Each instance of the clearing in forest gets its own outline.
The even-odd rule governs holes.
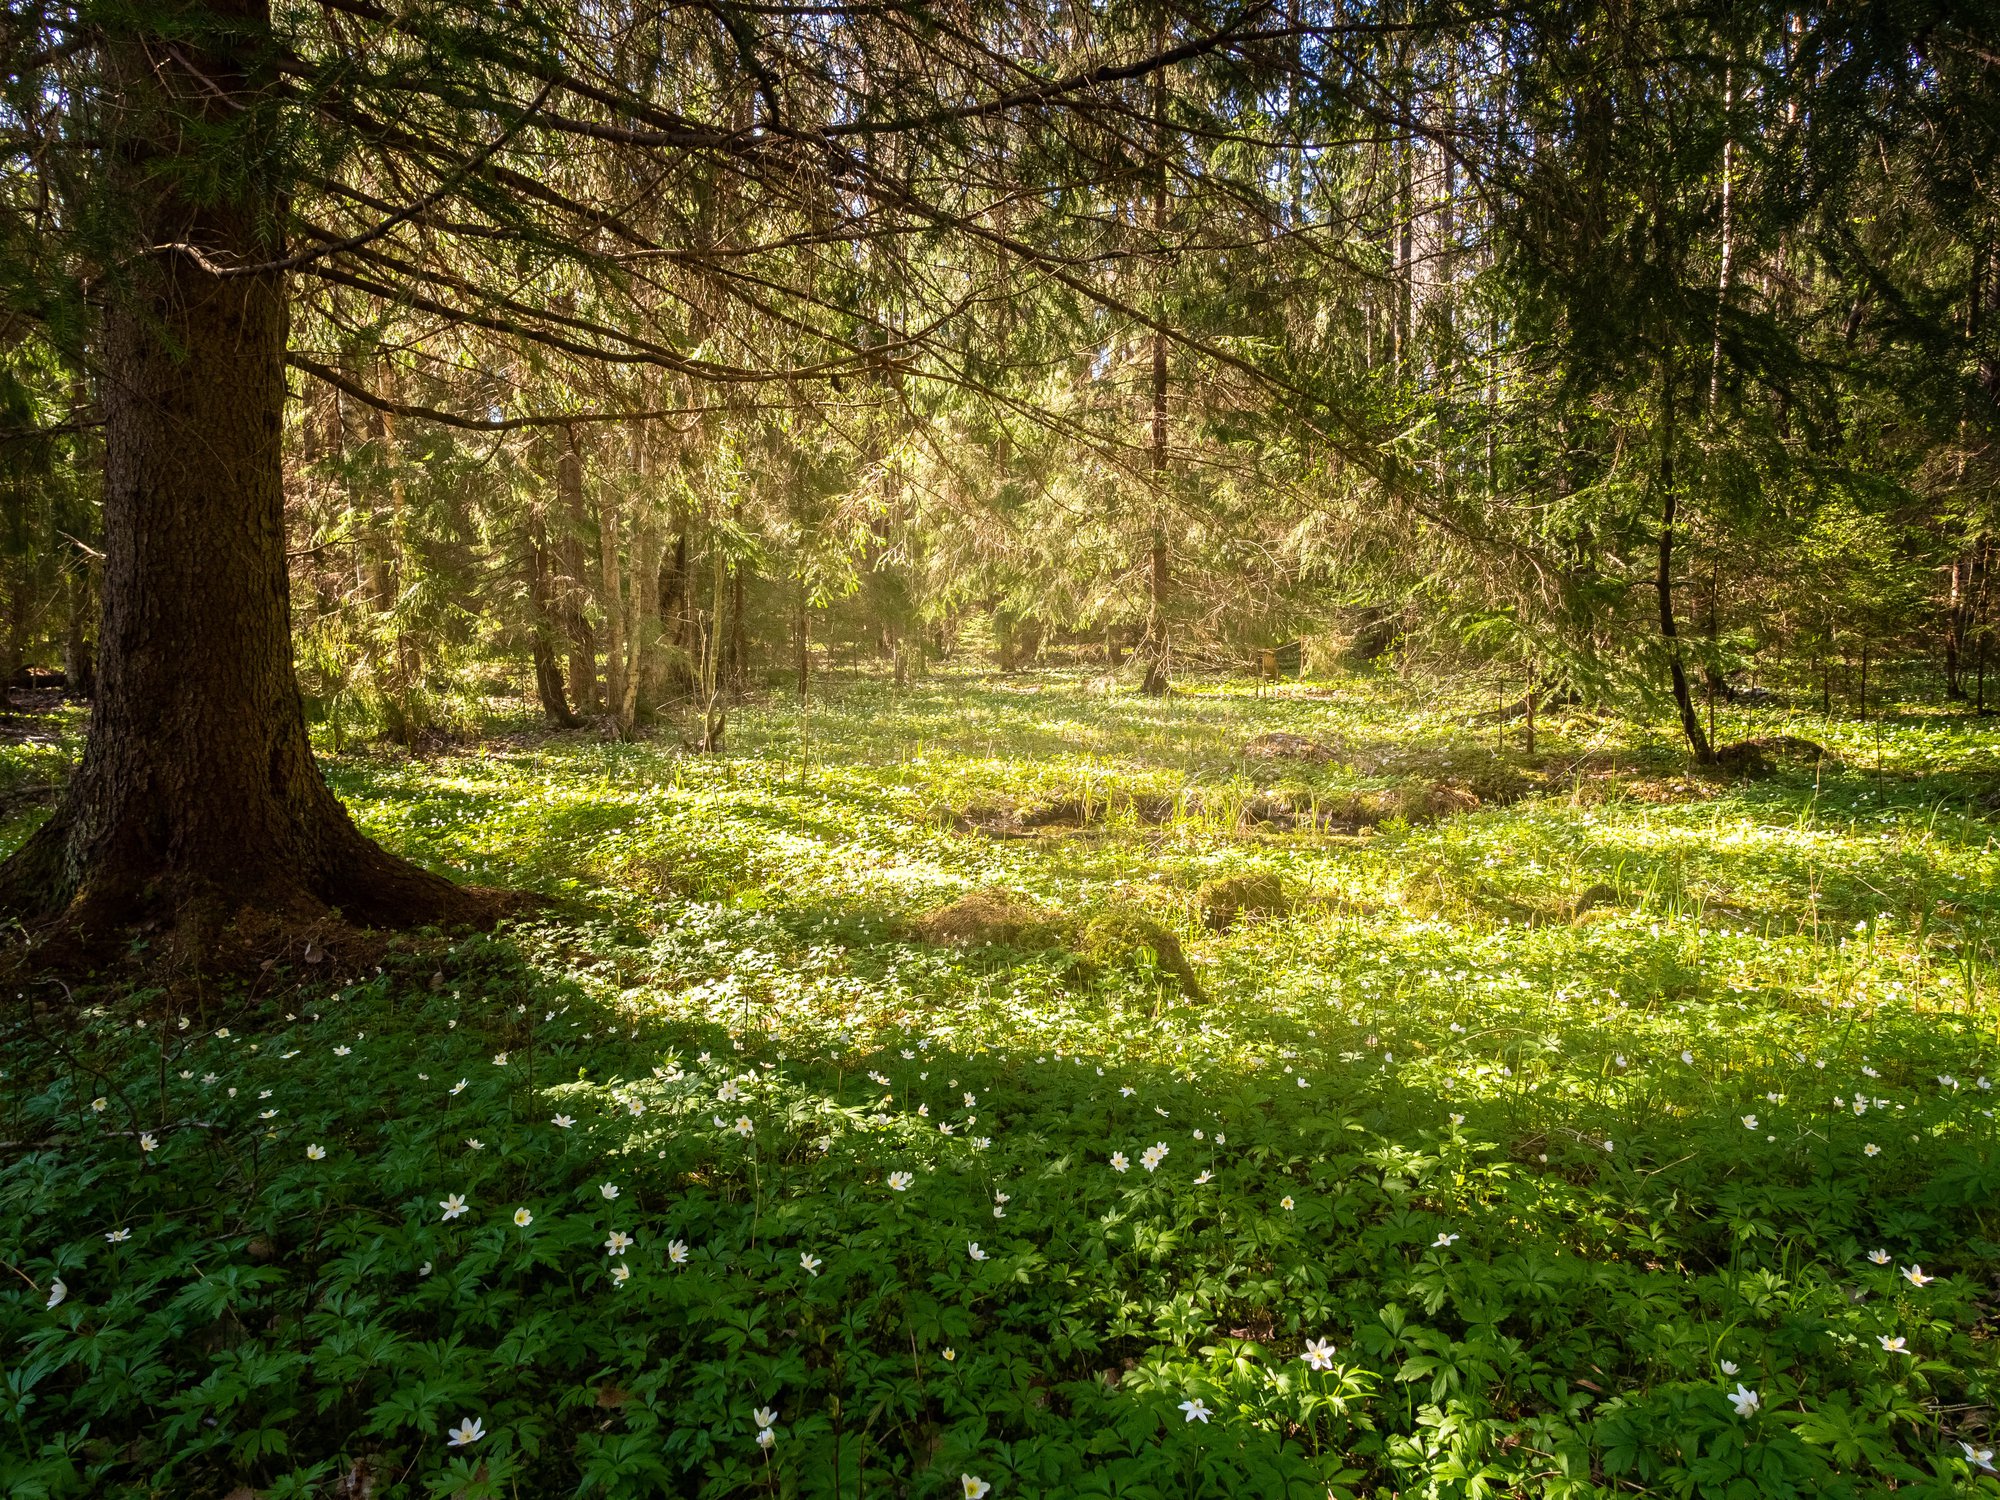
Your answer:
[[[1913,713],[1874,724],[1731,709],[1730,736],[1812,740],[1753,778],[1690,776],[1675,749],[1583,715],[1546,721],[1532,759],[1478,697],[1362,681],[1109,699],[1052,673],[991,683],[844,684],[812,702],[740,709],[727,755],[526,730],[421,758],[351,752],[327,770],[366,833],[457,879],[537,887],[556,904],[496,937],[408,942],[367,958],[302,947],[237,995],[85,987],[81,1022],[50,988],[8,1042],[0,1185],[11,1494],[1177,1495],[1991,1493],[2000,1186],[1994,952],[2000,735],[1969,717]],[[46,737],[4,747],[8,848],[23,838],[61,755]]]

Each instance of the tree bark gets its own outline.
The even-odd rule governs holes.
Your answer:
[[[1142,693],[1158,696],[1169,690],[1169,643],[1166,613],[1169,585],[1169,559],[1162,517],[1167,454],[1169,352],[1165,334],[1155,330],[1151,342],[1151,505],[1154,516],[1150,538],[1148,610],[1141,646],[1143,665]],[[1160,163],[1154,187],[1153,225],[1156,236],[1163,236],[1168,222],[1168,184],[1166,160],[1166,104],[1164,74],[1156,74],[1152,88],[1154,147]],[[1164,32],[1156,34],[1156,43],[1164,44]]]
[[[583,713],[603,707],[597,684],[595,634],[585,609],[589,589],[583,539],[586,523],[584,493],[584,458],[575,426],[566,427],[557,463],[557,490],[563,510],[556,551],[562,574],[557,593],[558,612],[569,641],[570,685],[577,709]]]
[[[662,695],[660,655],[659,597],[658,593],[660,537],[659,517],[644,498],[633,525],[631,583],[627,605],[626,635],[628,654],[623,719],[628,726],[635,726],[652,718]]]
[[[622,734],[631,731],[627,699],[628,664],[626,650],[626,615],[620,554],[623,528],[619,502],[612,487],[607,485],[600,499],[598,512],[602,589],[601,605],[604,623],[605,703]]]
[[[1723,361],[1723,335],[1724,313],[1732,287],[1735,249],[1734,218],[1734,163],[1735,157],[1733,127],[1735,96],[1733,69],[1725,69],[1724,119],[1726,131],[1723,150],[1720,213],[1720,246],[1716,309],[1713,323],[1708,403],[1711,411],[1718,405]]]
[[[1140,648],[1144,672],[1140,691],[1157,697],[1169,689],[1169,643],[1166,614],[1170,584],[1168,548],[1159,512],[1164,503],[1162,492],[1166,477],[1168,354],[1165,336],[1155,333],[1152,346],[1151,469],[1155,520],[1151,530],[1148,581],[1148,611]]]
[[[707,679],[694,663],[701,643],[695,594],[696,584],[690,569],[689,536],[692,520],[683,510],[678,517],[672,549],[665,551],[657,571],[655,594],[658,601],[656,619],[662,641],[679,649],[671,654],[657,652],[659,687],[656,703],[670,696],[693,694]]]
[[[1953,558],[1949,571],[1949,595],[1944,634],[1944,664],[1946,697],[1954,701],[1963,701],[1967,696],[1961,680],[1960,656],[1965,627],[1967,591],[1964,586],[1967,561],[1965,554]]]
[[[726,660],[728,685],[732,693],[740,696],[748,690],[748,676],[746,578],[745,565],[739,561],[730,567],[730,602]],[[733,519],[740,532],[742,522],[742,508],[740,499],[734,503]]]
[[[1414,79],[1410,76],[1408,42],[1399,42],[1396,51],[1396,118],[1394,131],[1397,171],[1396,195],[1395,258],[1391,372],[1393,379],[1413,383],[1415,376],[1412,344],[1414,339],[1415,209],[1414,174]]]
[[[1166,614],[1169,590],[1169,559],[1166,538],[1157,512],[1164,502],[1160,491],[1165,483],[1167,424],[1168,355],[1164,335],[1154,334],[1152,356],[1151,471],[1154,490],[1152,501],[1157,516],[1151,529],[1148,584],[1148,609],[1141,646],[1144,673],[1140,691],[1149,695],[1162,695],[1169,690],[1169,643]]]
[[[583,721],[570,708],[562,671],[555,651],[553,591],[545,517],[539,502],[530,504],[528,526],[532,652],[539,701],[549,721],[558,728],[578,728]]]
[[[1170,649],[1165,618],[1169,587],[1169,561],[1166,541],[1162,530],[1157,524],[1152,532],[1149,565],[1149,609],[1141,644],[1144,673],[1141,688],[1142,693],[1155,696],[1167,693],[1170,687],[1169,666]]]
[[[313,921],[331,914],[396,925],[490,917],[495,901],[393,856],[363,836],[321,778],[308,742],[292,660],[281,468],[287,293],[281,272],[217,277],[175,246],[195,246],[210,264],[258,265],[279,254],[279,203],[254,169],[226,175],[227,190],[196,198],[194,184],[213,184],[211,132],[254,130],[275,55],[266,0],[209,0],[177,9],[172,39],[117,26],[105,39],[112,168],[137,232],[121,283],[106,288],[101,331],[105,455],[103,613],[97,686],[84,758],[55,813],[0,870],[0,908],[27,919],[59,917],[72,935],[109,946],[117,929],[152,918],[168,924],[176,956],[205,966],[238,919]]]
[[[805,581],[802,577],[797,584],[795,611],[796,683],[798,697],[802,702],[808,699],[810,680],[809,604]]]
[[[1675,373],[1670,361],[1662,382],[1661,413],[1662,435],[1656,478],[1662,516],[1658,542],[1656,584],[1660,633],[1666,648],[1671,687],[1686,738],[1697,764],[1710,765],[1716,760],[1708,737],[1704,731],[1690,693],[1675,619],[1672,588],[1672,562],[1678,508],[1675,461],[1677,395]]]

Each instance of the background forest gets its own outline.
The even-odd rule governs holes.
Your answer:
[[[552,723],[603,714],[625,732],[834,660],[884,659],[901,678],[966,650],[1013,668],[1052,648],[1095,655],[1145,687],[1302,640],[1310,664],[1379,656],[1500,663],[1529,690],[1680,712],[1696,758],[1708,756],[1706,706],[1754,683],[1860,705],[1884,664],[1923,661],[1947,697],[1986,705],[2000,361],[2000,271],[1991,165],[2000,147],[1989,28],[1953,8],[1300,8],[1224,20],[1186,66],[1091,81],[1092,108],[1056,138],[1010,148],[1004,118],[931,126],[977,167],[915,214],[874,188],[810,200],[749,179],[736,159],[625,150],[611,133],[505,137],[516,183],[402,221],[297,273],[284,463],[297,654],[310,712],[340,738],[464,729],[482,694],[535,692]],[[88,347],[19,320],[3,354],[6,668],[90,675],[96,471]],[[1195,37],[1190,17],[1115,9],[981,14],[1037,79],[1076,59]],[[631,20],[606,67],[704,77],[707,42],[677,20]],[[389,161],[327,195],[329,237],[426,185],[449,168]],[[857,136],[876,179],[934,169],[936,148],[885,129]],[[785,87],[822,92],[886,43],[864,38]],[[779,47],[805,43],[815,22],[779,9],[758,20]],[[554,250],[556,204],[590,228]],[[522,240],[504,265],[486,219]]]

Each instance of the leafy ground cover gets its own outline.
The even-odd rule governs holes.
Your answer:
[[[1056,676],[894,690],[858,682],[811,706],[744,710],[724,757],[523,731],[420,760],[350,752],[329,769],[371,833],[461,878],[539,887],[555,912],[495,937],[395,946],[366,963],[302,947],[241,994],[23,990],[6,1046],[0,1215],[3,1477],[13,1495],[503,1495],[1685,1495],[2000,1494],[1993,1467],[2000,1220],[1994,936],[1999,735],[1969,719],[1914,711],[1875,723],[1726,711],[1725,734],[1809,737],[1832,752],[1748,781],[1691,779],[1671,747],[1583,714],[1544,724],[1535,757],[1481,712],[1494,699],[1344,682],[1261,696],[1218,686],[1145,703]],[[47,781],[47,739],[0,751],[6,786]],[[1243,753],[1271,732],[1304,757]],[[7,846],[40,814],[16,799]]]

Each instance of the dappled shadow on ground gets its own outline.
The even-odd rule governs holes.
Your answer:
[[[1861,1413],[1912,1378],[1907,1355],[1857,1352],[1926,1319],[1970,1329],[1983,1261],[1975,1215],[1993,1181],[1991,1094],[1976,1089],[1977,1039],[1916,1014],[1873,1016],[1868,1077],[1844,1019],[1709,1010],[1645,1016],[1520,1010],[1457,1033],[1393,1004],[1264,1024],[1184,1004],[1127,974],[1079,991],[1041,958],[1004,952],[939,960],[919,986],[890,978],[914,963],[909,950],[823,915],[767,925],[706,977],[685,972],[629,1001],[644,1045],[628,1071],[561,1095],[620,1121],[626,1153],[694,1151],[680,1180],[745,1186],[733,1209],[663,1223],[654,1237],[700,1234],[714,1330],[751,1304],[843,1332],[782,1387],[792,1414],[895,1408],[850,1372],[914,1339],[913,1384],[883,1449],[940,1442],[966,1470],[1033,1489],[1036,1472],[1007,1469],[1023,1443],[1074,1473],[1089,1467],[1208,1494],[1329,1477],[1314,1451],[1377,1482],[1410,1484],[1477,1463],[1525,1484],[1513,1454],[1523,1434],[1587,1463],[1651,1464],[1660,1479],[1739,1437],[1752,1472],[1774,1445],[1791,1467],[1766,1493],[1812,1493],[1844,1464],[1774,1422],[1747,1429],[1725,1397],[1724,1361],[1775,1405]],[[1950,1444],[1885,1416],[1866,1420],[1877,1474],[1930,1468]],[[1982,1377],[1963,1369],[1924,1377],[1936,1400]],[[1314,1372],[1300,1355],[1315,1340],[1332,1343],[1335,1371]],[[831,1472],[823,1439],[805,1439],[798,1463]],[[862,999],[839,984],[849,973],[890,989]],[[1918,1288],[1899,1272],[1920,1261],[1939,1279]],[[1867,1109],[1831,1102],[1861,1084]],[[1893,1133],[1890,1162],[1865,1150]],[[755,1151],[732,1132],[746,1111]],[[750,1255],[760,1221],[777,1237]]]
[[[1414,1487],[1473,1471],[1516,1493],[1545,1486],[1551,1462],[1669,1491],[1732,1473],[1775,1495],[1952,1470],[1956,1437],[1979,1438],[1991,1360],[1969,1339],[1993,1256],[1977,1218],[1997,1190],[1986,1043],[1968,1019],[1901,1004],[1853,1013],[1718,997],[1630,1005],[1574,994],[1529,951],[1426,933],[1349,932],[1308,995],[1244,988],[1192,1005],[1139,962],[1081,971],[1058,953],[911,944],[875,913],[808,893],[764,910],[682,905],[643,942],[559,924],[395,957],[381,976],[276,975],[235,1036],[124,1028],[81,1040],[95,1088],[136,1106],[163,1075],[162,1150],[141,1160],[94,1125],[63,1064],[25,1062],[12,1087],[50,1090],[35,1148],[81,1167],[63,1223],[138,1223],[172,1290],[237,1278],[230,1296],[194,1303],[157,1357],[220,1441],[175,1461],[221,1490],[319,1461],[446,1478],[445,1425],[479,1413],[482,1461],[531,1489],[750,1490],[771,1480],[807,1493],[912,1491],[972,1473],[1007,1494],[1150,1488],[1210,1496]],[[157,1419],[165,1395],[112,1405],[104,1364],[46,1395],[32,1421],[75,1426],[85,1408],[114,1461],[154,1471],[181,1430]],[[210,1330],[229,1327],[232,1368],[302,1348],[291,1415],[230,1402],[210,1384]],[[94,1338],[133,1336],[144,1307],[114,1304],[90,1256],[65,1273]],[[332,1297],[368,1344],[361,1358],[310,1308]],[[276,1428],[289,1446],[244,1459],[246,1435]],[[759,1407],[775,1413],[769,1460],[755,1445]],[[1763,1404],[1746,1418],[1727,1399],[1739,1382]],[[5,1328],[46,1311],[17,1297]]]

